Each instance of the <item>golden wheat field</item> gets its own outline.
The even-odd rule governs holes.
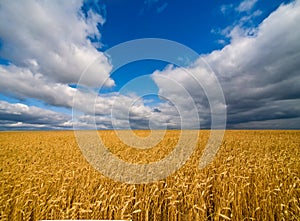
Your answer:
[[[199,141],[194,153],[184,166],[166,179],[146,184],[127,184],[114,181],[102,175],[90,166],[79,149],[72,131],[54,131],[50,132],[0,132],[0,220],[80,219],[168,220],[300,220],[300,131],[226,131],[222,144],[217,155],[212,163],[202,170],[198,169],[199,159],[209,136],[209,131],[201,131]],[[113,131],[99,131],[100,135],[110,151],[125,161],[136,163],[146,163],[164,158],[172,149],[177,141],[179,131],[166,131],[165,138],[159,144],[151,149],[139,150],[127,146],[118,139]],[[140,136],[147,136],[148,131],[135,131]]]

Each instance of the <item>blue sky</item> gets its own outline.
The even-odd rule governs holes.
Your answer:
[[[218,1],[171,1],[163,0],[127,1],[123,0],[77,1],[27,1],[23,2],[3,0],[0,4],[0,78],[0,130],[72,129],[74,124],[76,128],[92,129],[94,120],[98,129],[123,128],[149,128],[149,124],[156,128],[181,128],[183,119],[191,118],[189,122],[184,122],[185,127],[190,128],[198,127],[210,129],[212,109],[223,111],[227,111],[227,128],[240,129],[299,129],[300,121],[300,86],[299,69],[300,33],[298,26],[300,19],[300,1],[264,1],[260,0]],[[125,42],[144,38],[154,38],[171,40],[193,50],[197,55],[180,67],[164,61],[147,59],[129,63],[114,71],[114,58],[109,56],[106,51]],[[225,100],[211,100],[207,96],[207,90],[200,85],[205,84],[211,94],[217,91],[215,82],[210,81],[212,72],[220,84]],[[192,115],[189,98],[193,101],[200,122],[196,121]],[[157,54],[163,53],[158,47]],[[194,79],[189,73],[195,73]],[[189,55],[180,54],[183,58]],[[77,114],[73,118],[72,111]],[[82,78],[84,71],[86,76]]]
[[[130,1],[130,6],[128,1],[120,0],[115,1],[104,1],[106,6],[106,23],[102,26],[103,34],[103,42],[107,47],[111,47],[117,44],[134,39],[148,37],[168,39],[179,42],[191,48],[201,54],[210,52],[217,49],[221,49],[224,45],[217,42],[224,39],[228,44],[229,40],[215,32],[217,32],[233,24],[242,17],[249,14],[253,14],[257,10],[261,11],[261,15],[254,18],[245,25],[250,26],[256,26],[281,4],[289,1],[279,1],[277,0],[268,2],[264,1],[258,1],[249,12],[239,12],[235,10],[241,1],[203,1],[191,0],[183,2],[178,0],[170,1],[156,0],[144,1]],[[225,14],[221,11],[222,6],[229,6]],[[158,11],[158,9],[166,4],[166,6],[163,11]]]

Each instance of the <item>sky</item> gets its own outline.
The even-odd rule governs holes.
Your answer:
[[[215,128],[242,129],[300,129],[300,1],[226,0],[222,1],[136,0],[129,1],[123,0],[76,1],[36,0],[17,1],[1,0],[0,8],[0,130],[58,130],[81,129],[148,129],[211,128],[214,122]]]

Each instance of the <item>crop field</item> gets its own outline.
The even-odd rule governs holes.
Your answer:
[[[220,148],[213,162],[203,169],[198,168],[199,160],[209,136],[209,131],[201,131],[197,146],[193,154],[185,165],[165,179],[151,183],[139,184],[129,184],[118,182],[106,177],[92,167],[82,154],[77,144],[73,131],[31,132],[0,132],[0,220],[32,220],[55,219],[113,219],[136,220],[286,220],[300,220],[300,131],[254,131],[232,130],[226,132]],[[171,152],[178,140],[179,131],[169,130],[162,141],[156,146],[150,149],[136,149],[125,145],[119,140],[114,131],[99,131],[101,138],[110,151],[124,161],[141,164],[157,161],[164,158]],[[139,136],[147,136],[149,131],[134,131]]]

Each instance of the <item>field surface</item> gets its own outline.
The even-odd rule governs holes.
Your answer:
[[[51,132],[0,132],[0,220],[80,219],[176,220],[300,220],[300,131],[226,131],[222,144],[213,162],[202,170],[198,169],[199,160],[209,136],[209,131],[201,131],[197,145],[193,154],[184,166],[167,178],[153,183],[141,184],[127,184],[115,181],[104,176],[90,165],[80,151],[73,131],[55,131]],[[163,140],[156,146],[150,149],[138,149],[127,146],[121,142],[113,131],[99,131],[101,138],[110,151],[124,161],[139,164],[154,162],[163,159],[171,152],[178,140],[179,131],[167,131]],[[149,131],[135,131],[137,135],[143,137],[148,135]]]

